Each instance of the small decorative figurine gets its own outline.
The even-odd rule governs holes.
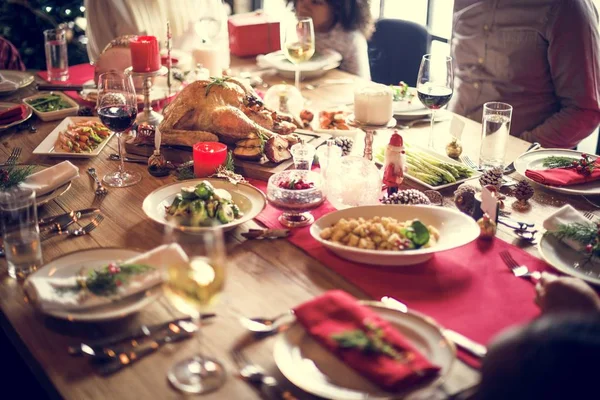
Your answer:
[[[154,128],[154,133],[155,149],[152,156],[149,157],[148,162],[148,170],[151,175],[158,177],[169,175],[169,168],[166,160],[160,152],[161,139],[161,135],[160,131],[158,127]]]
[[[481,239],[489,240],[495,237],[497,227],[495,222],[491,220],[491,219],[487,213],[485,213],[482,218],[480,218],[477,222],[479,226],[481,231],[480,236]]]
[[[450,143],[447,144],[446,148],[446,152],[449,157],[454,158],[458,158],[462,153],[463,148],[459,140],[455,137],[454,136]]]
[[[384,169],[383,182],[387,187],[387,191],[388,197],[397,192],[398,192],[398,188],[402,183],[404,179],[404,174],[406,170],[406,163],[405,159],[406,157],[402,138],[396,130],[391,137],[385,152]]]

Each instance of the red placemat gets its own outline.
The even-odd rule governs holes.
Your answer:
[[[499,252],[508,249],[516,260],[534,270],[544,270],[548,267],[545,262],[508,243],[497,238],[489,242],[478,240],[458,249],[437,253],[432,260],[419,265],[396,267],[383,267],[354,263],[340,258],[327,250],[310,235],[309,227],[294,229],[288,240],[374,298],[379,299],[383,296],[395,297],[409,307],[432,317],[445,327],[455,330],[480,343],[487,344],[499,332],[510,326],[528,322],[540,313],[534,302],[535,292],[533,283],[514,276],[500,259]],[[256,219],[270,228],[282,228],[277,219],[281,212],[268,205]],[[327,202],[313,213],[316,219],[336,209]],[[477,360],[461,352],[461,359],[473,366],[478,366]],[[266,182],[251,180],[252,184],[266,192]]]

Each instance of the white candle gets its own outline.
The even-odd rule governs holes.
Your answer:
[[[362,124],[369,125],[386,125],[391,119],[393,115],[393,93],[391,89],[385,85],[374,84],[357,89],[354,94],[354,116],[356,121]]]
[[[203,67],[209,69],[211,77],[222,77],[222,69],[223,63],[222,56],[222,52],[217,46],[209,45],[202,45],[196,48],[192,51],[192,55],[194,59],[195,64],[202,64]]]

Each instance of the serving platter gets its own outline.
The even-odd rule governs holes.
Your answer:
[[[294,322],[290,328],[276,340],[273,352],[275,362],[281,372],[290,382],[307,392],[328,399],[365,400],[377,400],[402,398],[407,400],[419,398],[426,390],[434,388],[441,384],[448,376],[456,359],[456,349],[445,336],[441,328],[429,318],[416,313],[400,311],[386,306],[378,302],[361,302],[390,322],[399,331],[429,360],[442,368],[438,377],[423,385],[414,387],[401,393],[388,393],[376,386],[347,366],[340,360],[314,340],[298,322]]]

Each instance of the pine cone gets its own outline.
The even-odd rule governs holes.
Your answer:
[[[417,205],[429,205],[431,200],[421,192],[415,189],[405,189],[393,194],[390,196],[385,197],[380,201],[384,204],[394,204]]]
[[[93,111],[90,107],[84,106],[82,107],[80,107],[77,113],[78,116],[93,116]]]
[[[486,171],[480,178],[479,181],[482,187],[489,185],[495,186],[499,191],[502,185],[503,179],[503,169],[499,167],[496,167]]]
[[[530,199],[533,195],[534,194],[534,190],[530,183],[524,180],[521,180],[517,185],[513,193],[514,197],[518,199],[517,200],[525,202]]]
[[[477,189],[473,186],[464,184],[457,188],[457,189],[454,193],[454,200],[455,204],[460,211],[467,214],[472,214],[473,209],[475,202],[475,194],[477,193]]]
[[[354,142],[353,138],[347,137],[336,137],[334,141],[335,145],[341,148],[342,150],[342,155],[344,156],[349,155],[352,149]]]

